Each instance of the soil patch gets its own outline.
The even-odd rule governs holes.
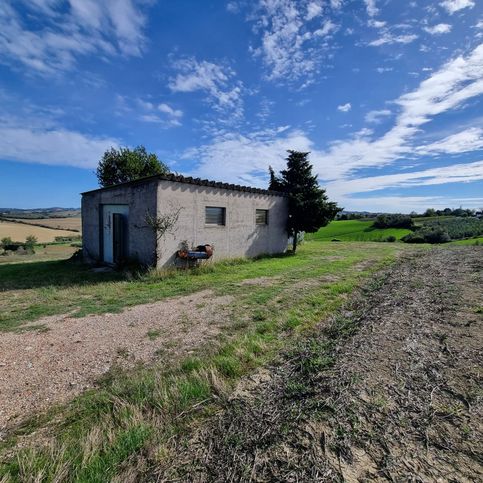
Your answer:
[[[286,354],[277,366],[265,369],[260,375],[243,382],[223,409],[194,434],[187,444],[174,449],[175,458],[171,465],[158,471],[159,481],[319,482],[324,481],[483,481],[483,411],[481,387],[483,362],[482,291],[483,249],[479,247],[441,247],[404,258],[347,305],[328,325],[322,325],[313,335]]]
[[[95,384],[95,380],[115,366],[127,367],[165,357],[170,360],[180,355],[185,355],[209,339],[215,337],[230,318],[232,296],[215,297],[211,291],[206,290],[191,295],[168,299],[160,302],[136,306],[117,314],[91,315],[80,319],[63,315],[46,317],[37,321],[35,325],[43,325],[43,330],[18,333],[1,333],[0,338],[0,438],[3,430],[34,412],[48,408],[54,404],[64,402]]]

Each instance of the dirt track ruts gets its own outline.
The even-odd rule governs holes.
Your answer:
[[[321,324],[317,332],[284,356],[281,362],[244,381],[222,410],[193,435],[189,441],[172,449],[175,456],[169,465],[158,469],[155,479],[159,481],[222,482],[395,481],[443,481],[466,482],[483,480],[482,342],[483,296],[482,283],[483,247],[438,247],[404,258],[383,275],[377,286],[362,292],[338,317],[339,335],[333,347],[328,345],[336,320]],[[332,347],[330,355],[334,361],[322,359],[326,347]],[[356,331],[343,335],[340,327],[357,327]]]

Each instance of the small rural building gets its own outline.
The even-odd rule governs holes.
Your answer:
[[[179,263],[178,252],[182,248],[209,245],[213,246],[213,259],[221,259],[286,252],[288,239],[286,229],[288,202],[285,196],[278,192],[174,175],[158,175],[82,193],[82,213],[83,253],[86,261],[112,264],[133,259],[141,264],[164,267]],[[151,220],[177,213],[177,221],[170,231],[159,239]]]

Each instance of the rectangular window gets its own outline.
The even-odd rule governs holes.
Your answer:
[[[259,225],[268,225],[268,216],[269,210],[260,209],[256,209],[256,224]]]
[[[205,224],[214,225],[218,225],[222,226],[225,225],[226,219],[226,209],[223,207],[211,207],[207,206],[205,209]]]

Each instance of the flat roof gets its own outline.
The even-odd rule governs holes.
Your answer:
[[[141,178],[127,182],[105,187],[87,191],[81,193],[82,195],[89,194],[116,188],[141,184],[148,182],[157,180],[166,181],[189,184],[208,187],[261,194],[276,196],[286,196],[285,193],[271,190],[233,184],[208,180],[199,178],[187,177],[176,174],[169,174],[165,175],[157,175]]]

